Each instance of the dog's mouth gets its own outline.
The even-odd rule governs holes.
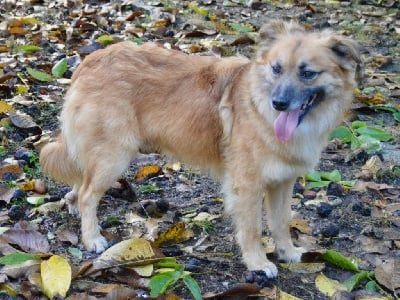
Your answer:
[[[282,111],[275,120],[274,125],[275,134],[278,139],[282,141],[289,141],[292,137],[295,130],[298,127],[305,116],[319,101],[322,97],[322,93],[320,91],[316,91],[310,95],[306,101],[304,101],[300,108],[290,111]]]

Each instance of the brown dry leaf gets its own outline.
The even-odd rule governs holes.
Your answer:
[[[311,235],[312,233],[311,227],[309,225],[307,221],[299,216],[296,216],[290,221],[289,226],[291,228],[296,229],[305,234]]]
[[[190,229],[186,228],[186,224],[182,222],[175,224],[171,227],[165,232],[159,235],[159,237],[155,240],[155,244],[159,246],[161,245],[165,246],[167,245],[171,245],[175,244],[188,240],[194,236],[194,232]]]
[[[23,171],[16,161],[12,161],[11,163],[8,163],[4,165],[0,166],[0,180],[3,180],[4,175],[6,174],[10,174],[17,178],[23,173]]]
[[[119,285],[111,290],[111,291],[107,293],[106,298],[107,299],[138,299],[138,296],[134,289],[125,287],[121,285]]]
[[[14,244],[19,246],[23,250],[30,253],[45,253],[50,250],[50,246],[48,241],[46,237],[36,230],[29,222],[25,221],[21,221],[14,226],[15,227],[9,229],[2,234],[0,236],[2,239],[10,244]]]
[[[245,299],[248,297],[246,296],[255,295],[262,289],[260,287],[255,284],[247,283],[242,283],[234,286],[223,292],[219,293],[206,293],[203,297],[203,299]]]
[[[378,282],[387,288],[388,290],[393,291],[400,289],[400,264],[397,260],[397,263],[394,258],[392,258],[384,262],[380,265],[376,267],[375,272],[375,276]]]
[[[73,245],[77,245],[79,241],[78,235],[74,232],[68,229],[69,228],[64,228],[64,229],[58,232],[57,235],[58,239],[63,242],[68,242],[72,244]]]
[[[88,275],[101,270],[112,268],[118,266],[125,266],[130,267],[148,265],[153,263],[164,257],[164,256],[159,249],[143,238],[136,238],[122,241],[108,249],[95,260],[94,259],[92,266],[83,274]],[[82,274],[84,273],[80,272],[78,273]]]
[[[135,177],[136,180],[143,180],[160,175],[161,173],[162,175],[162,170],[160,166],[154,165],[143,166],[136,174]]]
[[[12,197],[16,189],[17,188],[10,188],[9,185],[1,183],[0,184],[0,199],[1,201],[5,201],[7,204],[10,203]],[[1,179],[1,175],[0,177]]]

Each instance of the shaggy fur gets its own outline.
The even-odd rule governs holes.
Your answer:
[[[165,49],[153,43],[137,46],[129,42],[122,42],[95,52],[88,56],[74,73],[61,115],[61,134],[57,140],[45,146],[41,152],[40,159],[44,172],[72,186],[73,190],[67,196],[70,213],[80,212],[82,221],[82,240],[87,249],[102,253],[108,243],[99,230],[96,209],[103,194],[123,173],[137,153],[161,152],[211,171],[222,180],[226,211],[233,218],[244,261],[249,270],[264,270],[268,277],[277,276],[277,267],[267,259],[261,244],[263,201],[269,215],[268,219],[269,229],[275,241],[280,259],[289,262],[298,262],[304,250],[293,245],[289,231],[291,192],[296,178],[314,167],[327,140],[328,134],[338,123],[351,102],[356,73],[360,60],[356,45],[351,41],[327,31],[319,32],[307,32],[295,23],[274,22],[263,27],[260,33],[261,41],[259,50],[253,59],[205,57],[184,54],[178,51]],[[296,112],[305,113],[297,121]],[[307,107],[307,114],[301,107]]]

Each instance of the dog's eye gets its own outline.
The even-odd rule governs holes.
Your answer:
[[[282,72],[282,68],[280,64],[276,63],[278,64],[271,65],[272,72],[275,76],[279,76]]]
[[[311,70],[301,70],[300,73],[300,77],[307,80],[311,80],[316,78],[318,74],[319,73]]]

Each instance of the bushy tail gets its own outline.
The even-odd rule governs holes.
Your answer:
[[[40,164],[43,172],[60,181],[72,186],[72,185],[81,182],[81,173],[75,161],[68,156],[68,151],[65,143],[61,136],[59,136],[56,141],[50,143],[46,145],[41,149],[40,154]]]

